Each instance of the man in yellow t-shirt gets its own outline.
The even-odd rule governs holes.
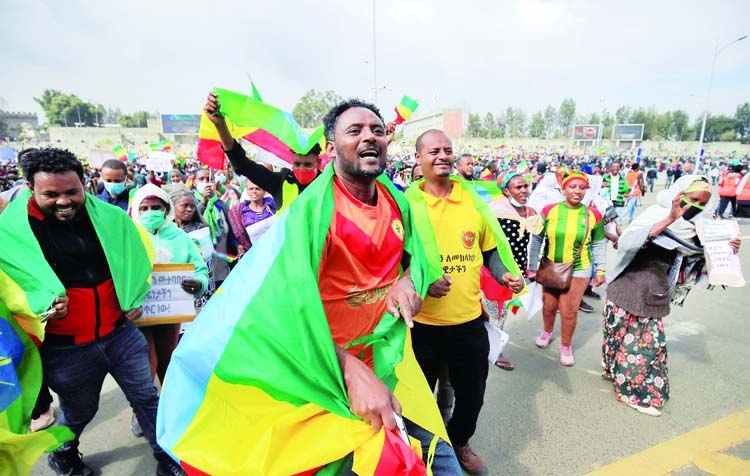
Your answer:
[[[455,409],[446,428],[460,463],[466,473],[477,474],[484,470],[484,463],[472,450],[468,443],[475,430],[484,395],[488,370],[489,341],[482,316],[480,293],[480,269],[485,264],[497,280],[518,293],[523,287],[523,278],[508,273],[497,253],[496,242],[491,230],[478,210],[469,192],[456,177],[451,177],[454,161],[451,140],[440,130],[431,130],[422,134],[416,141],[416,158],[424,173],[424,182],[412,185],[419,188],[417,195],[407,193],[419,229],[433,230],[420,238],[435,240],[444,276],[431,284],[419,314],[415,316],[412,337],[414,352],[431,388],[435,386],[441,368],[447,366],[451,382],[455,391]],[[426,213],[419,213],[416,207],[423,207]],[[430,223],[418,223],[427,219]]]

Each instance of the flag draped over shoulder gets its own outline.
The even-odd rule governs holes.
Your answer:
[[[309,135],[297,123],[291,114],[261,101],[253,84],[253,97],[220,88],[214,88],[229,130],[233,138],[243,138],[284,160],[293,163],[293,153],[306,154],[320,141],[323,135],[323,125],[319,126]],[[213,168],[224,168],[224,154],[217,131],[204,112],[201,118],[199,131],[198,158],[205,164]]]
[[[3,476],[17,476],[28,475],[42,453],[52,451],[65,442],[73,439],[75,435],[66,427],[57,425],[34,433],[27,433],[32,413],[42,382],[42,366],[37,347],[11,315],[6,306],[0,301],[0,466]]]
[[[411,205],[412,211],[419,236],[422,240],[429,267],[433,276],[437,274],[439,278],[443,276],[439,250],[420,186],[424,180],[420,180],[411,184],[404,194]],[[511,247],[498,221],[484,199],[474,188],[474,184],[485,186],[483,182],[468,182],[455,175],[450,180],[458,182],[469,195],[478,211],[490,228],[495,238],[499,258],[507,270],[515,276],[521,276],[521,272],[513,256]],[[526,286],[515,296],[520,296],[526,292]]]
[[[0,297],[21,326],[38,345],[44,339],[44,324],[39,316],[49,309],[55,299],[65,295],[64,287],[46,260],[29,223],[28,211],[30,191],[11,202],[0,216]],[[107,259],[121,308],[127,310],[139,307],[149,292],[154,251],[151,239],[143,228],[135,224],[129,216],[119,208],[101,201],[92,195],[86,194],[85,207],[90,217]]]
[[[395,434],[381,429],[378,433],[352,413],[318,288],[318,270],[333,214],[333,168],[331,164],[288,208],[249,252],[201,312],[173,354],[159,404],[157,431],[158,443],[192,475],[212,474],[275,475],[308,474],[336,474],[350,461],[357,474],[423,474],[424,468],[418,456]],[[372,345],[375,374],[393,391],[408,419],[448,441],[431,391],[412,353],[410,335],[404,321],[386,313],[372,335],[357,340]],[[378,179],[390,192],[400,206],[405,232],[404,247],[411,257],[411,277],[423,297],[429,284],[439,276],[430,275],[407,203],[382,174]]]

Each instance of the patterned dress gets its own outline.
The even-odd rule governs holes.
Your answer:
[[[642,317],[629,313],[608,299],[604,309],[603,331],[604,335],[603,350],[602,377],[613,381],[614,389],[617,398],[631,404],[661,408],[669,397],[669,386],[667,372],[667,353],[665,332],[662,317]]]
[[[509,242],[514,259],[518,266],[524,276],[527,268],[528,260],[528,247],[530,239],[530,233],[528,229],[521,230],[521,225],[519,221],[509,218],[498,218],[499,223],[503,231]],[[482,297],[482,303],[483,307],[489,316],[492,323],[502,330],[507,318],[507,307],[500,309],[497,302]]]

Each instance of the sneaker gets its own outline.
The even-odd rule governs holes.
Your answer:
[[[594,309],[591,305],[582,300],[581,301],[579,305],[579,310],[586,313],[591,313],[595,310]]]
[[[485,465],[482,459],[475,453],[474,453],[469,444],[456,448],[455,451],[459,463],[465,472],[471,474],[481,474],[485,468]]]
[[[134,436],[137,437],[141,437],[145,436],[135,414],[133,414],[130,426],[131,426],[131,430]]]
[[[564,366],[573,366],[576,362],[572,350],[572,346],[564,346],[560,345],[560,363]]]
[[[82,461],[82,455],[75,449],[60,451],[54,451],[48,454],[48,464],[50,468],[54,470],[57,476],[94,476],[94,471]]]
[[[55,420],[54,412],[50,403],[50,405],[47,410],[43,413],[37,418],[31,420],[30,425],[30,431],[35,432],[47,428],[53,424]]]
[[[537,338],[535,342],[536,346],[543,349],[548,347],[550,342],[553,340],[553,334],[549,332],[543,331],[542,331],[538,338]]]
[[[174,461],[169,458],[163,458],[158,461],[157,468],[157,476],[187,476],[187,474],[178,463]]]
[[[630,403],[626,397],[621,397],[620,401],[625,404],[629,407],[643,414],[650,416],[656,417],[660,417],[663,413],[658,408],[651,406],[641,406],[636,404]]]
[[[601,296],[593,290],[591,286],[588,286],[585,292],[584,291],[584,296],[597,300],[601,300]]]

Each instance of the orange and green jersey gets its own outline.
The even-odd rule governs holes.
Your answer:
[[[377,204],[373,206],[361,203],[347,191],[338,178],[334,177],[334,212],[319,269],[319,289],[334,342],[342,348],[360,336],[371,334],[386,311],[386,296],[399,277],[399,271],[404,244],[404,231],[401,214],[395,202],[382,184],[377,183]],[[368,347],[363,353],[363,344],[347,349],[351,354],[359,357],[372,368],[372,349]]]
[[[482,252],[490,250],[497,246],[492,232],[469,195],[456,180],[451,180],[453,187],[449,197],[439,198],[421,191],[439,251],[443,274],[449,275],[453,282],[447,295],[440,298],[426,297],[419,314],[415,317],[416,321],[424,324],[441,326],[461,324],[476,318],[481,314],[480,281],[480,273],[483,262]]]
[[[597,210],[583,206],[572,208],[568,207],[563,201],[555,204],[551,204],[543,208],[541,214],[544,220],[544,227],[542,235],[546,236],[547,244],[545,256],[550,260],[556,263],[572,262],[579,247],[584,246],[574,264],[574,270],[582,270],[592,267],[592,256],[589,244],[593,241],[605,240],[602,216]],[[589,222],[588,229],[585,228],[585,212],[589,213]]]

